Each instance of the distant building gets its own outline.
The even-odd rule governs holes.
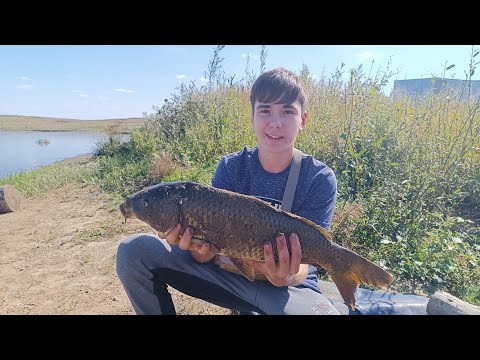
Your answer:
[[[466,99],[468,95],[468,90],[469,82],[465,80],[455,79],[425,78],[420,79],[395,80],[392,94],[404,94],[413,98],[423,97],[430,94],[437,94],[446,89],[451,89],[460,95],[462,93],[462,99]],[[470,83],[470,94],[474,96],[480,94],[480,80],[472,80]]]

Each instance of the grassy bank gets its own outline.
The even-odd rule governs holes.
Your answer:
[[[12,115],[0,115],[0,131],[88,131],[95,132],[118,133],[123,133],[127,134],[141,127],[146,119],[140,118],[112,119],[102,120],[80,120],[53,118]]]
[[[78,182],[79,184],[91,181],[91,178],[96,171],[96,163],[92,160],[90,156],[80,156],[75,158],[65,160],[30,171],[22,171],[5,177],[0,179],[0,185],[9,185],[13,186],[26,198],[34,196],[42,195],[50,190],[58,188],[68,183]]]

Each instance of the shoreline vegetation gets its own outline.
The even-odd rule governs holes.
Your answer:
[[[134,130],[141,128],[145,121],[145,118],[127,118],[96,120],[83,120],[32,116],[12,115],[0,115],[0,131],[44,131],[48,132],[65,131],[75,131],[98,132],[102,132],[114,134],[130,134]]]

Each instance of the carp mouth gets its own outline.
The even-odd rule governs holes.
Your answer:
[[[120,211],[124,217],[125,219],[125,224],[127,218],[130,218],[134,216],[131,206],[130,207],[129,202],[127,198],[120,206]]]

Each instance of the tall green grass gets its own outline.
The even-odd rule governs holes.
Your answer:
[[[449,89],[416,100],[400,94],[389,96],[384,95],[384,88],[393,75],[388,66],[384,69],[364,71],[363,67],[347,70],[341,65],[332,76],[314,79],[306,65],[299,74],[308,93],[308,121],[306,129],[300,133],[296,146],[332,167],[337,175],[339,196],[337,212],[350,207],[358,209],[349,221],[348,231],[337,231],[337,222],[333,227],[336,241],[381,264],[395,275],[394,287],[402,292],[421,290],[429,294],[438,289],[444,289],[470,302],[480,304],[480,277],[479,264],[480,242],[480,132],[479,99],[472,94],[462,101],[462,94]],[[239,150],[246,145],[253,146],[256,142],[250,123],[249,87],[256,76],[252,70],[246,71],[246,77],[237,80],[224,74],[221,68],[221,47],[217,47],[208,68],[209,85],[201,87],[191,84],[181,86],[175,95],[148,115],[145,127],[134,135],[126,145],[105,144],[101,150],[99,178],[106,188],[124,193],[140,188],[158,159],[155,154],[168,153],[175,165],[170,172],[157,180],[198,180],[208,183],[221,156]],[[479,53],[473,50],[470,74],[475,71],[473,58]],[[264,55],[261,68],[265,68],[265,48],[261,48]]]

